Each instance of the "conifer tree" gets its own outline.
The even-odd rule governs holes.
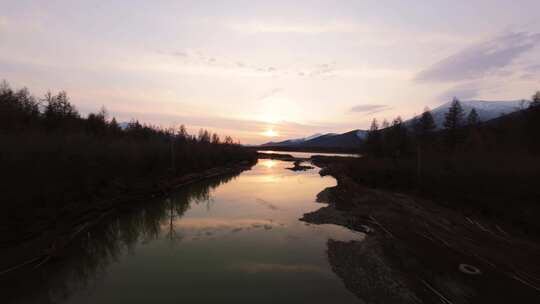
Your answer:
[[[533,108],[534,107],[539,107],[540,105],[540,91],[538,91],[532,96],[532,100],[529,106],[529,107]]]
[[[460,102],[455,96],[448,111],[445,116],[444,127],[448,130],[454,130],[462,126],[463,122],[464,112]]]
[[[446,131],[446,139],[447,143],[450,147],[454,147],[458,143],[459,139],[458,129],[463,125],[463,120],[464,112],[458,99],[454,98],[450,107],[448,111],[445,116],[444,126]]]
[[[436,127],[434,120],[434,119],[430,110],[427,106],[424,110],[423,114],[421,116],[419,121],[421,130],[424,135],[429,133],[433,131]]]
[[[381,133],[379,129],[379,125],[377,119],[373,119],[369,130],[367,136],[367,146],[368,152],[372,154],[373,155],[380,155],[381,149]]]
[[[477,111],[473,108],[470,112],[467,117],[467,124],[471,126],[477,125],[479,122],[479,117]]]

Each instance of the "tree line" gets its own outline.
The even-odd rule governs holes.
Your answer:
[[[45,94],[43,98],[37,98],[31,94],[27,88],[13,90],[5,80],[0,83],[0,130],[4,132],[18,132],[33,129],[40,129],[47,132],[72,132],[76,131],[98,136],[146,138],[154,137],[173,138],[179,141],[217,144],[240,145],[240,141],[236,142],[228,135],[222,141],[218,133],[212,133],[205,129],[200,129],[197,135],[188,133],[184,125],[180,125],[177,129],[173,127],[165,128],[149,124],[142,124],[137,120],[132,120],[121,127],[114,116],[109,120],[109,114],[104,106],[96,113],[90,113],[84,119],[70,100],[65,90],[53,95],[50,91]]]
[[[184,126],[165,128],[141,123],[135,119],[121,126],[114,117],[110,118],[105,108],[83,117],[63,90],[56,94],[48,92],[41,98],[37,98],[25,88],[14,90],[4,80],[0,85],[0,180],[2,191],[2,206],[8,210],[2,214],[9,214],[9,221],[26,223],[28,218],[55,216],[78,204],[89,204],[100,199],[140,189],[161,179],[188,174],[215,167],[243,161],[253,161],[256,157],[253,151],[246,149],[229,136],[222,137],[203,128],[196,134],[189,134]]]
[[[452,100],[449,108],[445,115],[442,129],[437,127],[430,109],[426,107],[421,115],[415,117],[408,123],[404,123],[400,115],[390,123],[385,119],[379,126],[378,119],[373,119],[364,146],[365,153],[374,157],[400,157],[413,156],[421,149],[439,150],[441,152],[451,153],[457,150],[462,152],[473,149],[484,148],[495,145],[498,139],[501,144],[498,148],[508,148],[532,152],[539,152],[538,131],[538,122],[540,107],[540,91],[533,95],[527,107],[523,107],[517,113],[506,118],[501,117],[501,124],[510,125],[511,132],[500,132],[496,125],[497,118],[492,122],[482,122],[475,108],[471,109],[469,113],[465,113],[460,101],[456,97]],[[514,137],[513,141],[508,137]]]
[[[441,126],[436,126],[432,113],[427,109],[420,115],[405,123],[398,117],[390,123],[383,121],[380,127],[375,119],[364,144],[364,157],[356,159],[343,168],[344,172],[353,179],[368,186],[412,193],[462,211],[466,214],[479,214],[504,222],[509,223],[523,231],[540,235],[540,223],[538,219],[540,212],[540,188],[536,185],[540,177],[540,92],[536,92],[526,106],[516,111],[487,121],[480,121],[476,109],[466,114],[458,99],[453,100]]]

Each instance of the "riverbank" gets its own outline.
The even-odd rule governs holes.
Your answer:
[[[0,261],[0,276],[28,267],[38,267],[52,258],[62,255],[62,251],[75,238],[83,234],[106,217],[146,201],[159,197],[164,196],[185,186],[205,180],[221,176],[239,174],[243,171],[248,170],[257,162],[253,161],[244,161],[177,177],[171,178],[164,177],[157,180],[142,182],[136,188],[124,189],[125,193],[105,200],[96,201],[91,204],[79,204],[62,212],[62,217],[52,219],[47,218],[29,223],[18,223],[18,233],[14,233],[12,229],[2,230]]]
[[[355,181],[340,168],[346,160],[338,159],[313,159],[314,164],[322,168],[321,175],[330,175],[337,179],[338,185],[324,190],[317,199],[329,205],[301,218],[306,222],[320,224],[336,224],[367,233],[366,239],[361,242],[344,242],[328,241],[328,256],[334,270],[344,281],[347,287],[361,298],[371,303],[416,303],[420,302],[465,303],[507,303],[511,302],[534,303],[540,301],[540,247],[537,241],[529,239],[500,223],[487,220],[480,216],[469,216],[427,200],[399,193],[369,188]]]

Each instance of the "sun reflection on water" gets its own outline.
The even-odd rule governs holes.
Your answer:
[[[265,166],[266,168],[271,169],[276,166],[276,161],[274,160],[269,159],[265,159],[260,161],[261,165]]]

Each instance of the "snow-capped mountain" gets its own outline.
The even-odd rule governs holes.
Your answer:
[[[473,100],[468,101],[460,101],[462,107],[464,111],[465,117],[469,114],[472,109],[474,108],[478,114],[480,121],[485,121],[493,119],[503,115],[517,111],[521,109],[521,101],[517,100],[513,101],[493,101]],[[452,103],[448,102],[430,111],[432,114],[437,127],[442,128],[446,114]],[[412,122],[409,119],[407,123]]]
[[[129,122],[121,122],[117,124],[119,125],[119,127],[123,130],[127,129],[129,125]]]
[[[314,139],[324,135],[325,134],[318,133],[304,138],[303,137],[303,141],[306,141]]]
[[[290,147],[307,148],[311,147],[320,148],[358,148],[365,140],[369,131],[363,130],[355,130],[341,134],[335,134],[331,133],[323,134],[316,134],[308,137],[277,142],[271,142],[261,145],[267,147]],[[460,101],[462,107],[464,111],[465,118],[473,108],[476,110],[481,121],[487,121],[519,110],[529,105],[518,100],[512,101],[493,101],[471,100],[469,101]],[[452,103],[448,102],[430,111],[438,128],[442,128],[446,114]],[[410,126],[412,119],[408,119],[405,124]]]
[[[360,129],[356,131],[356,135],[359,139],[363,140],[367,138],[368,132],[367,130],[360,130]]]

